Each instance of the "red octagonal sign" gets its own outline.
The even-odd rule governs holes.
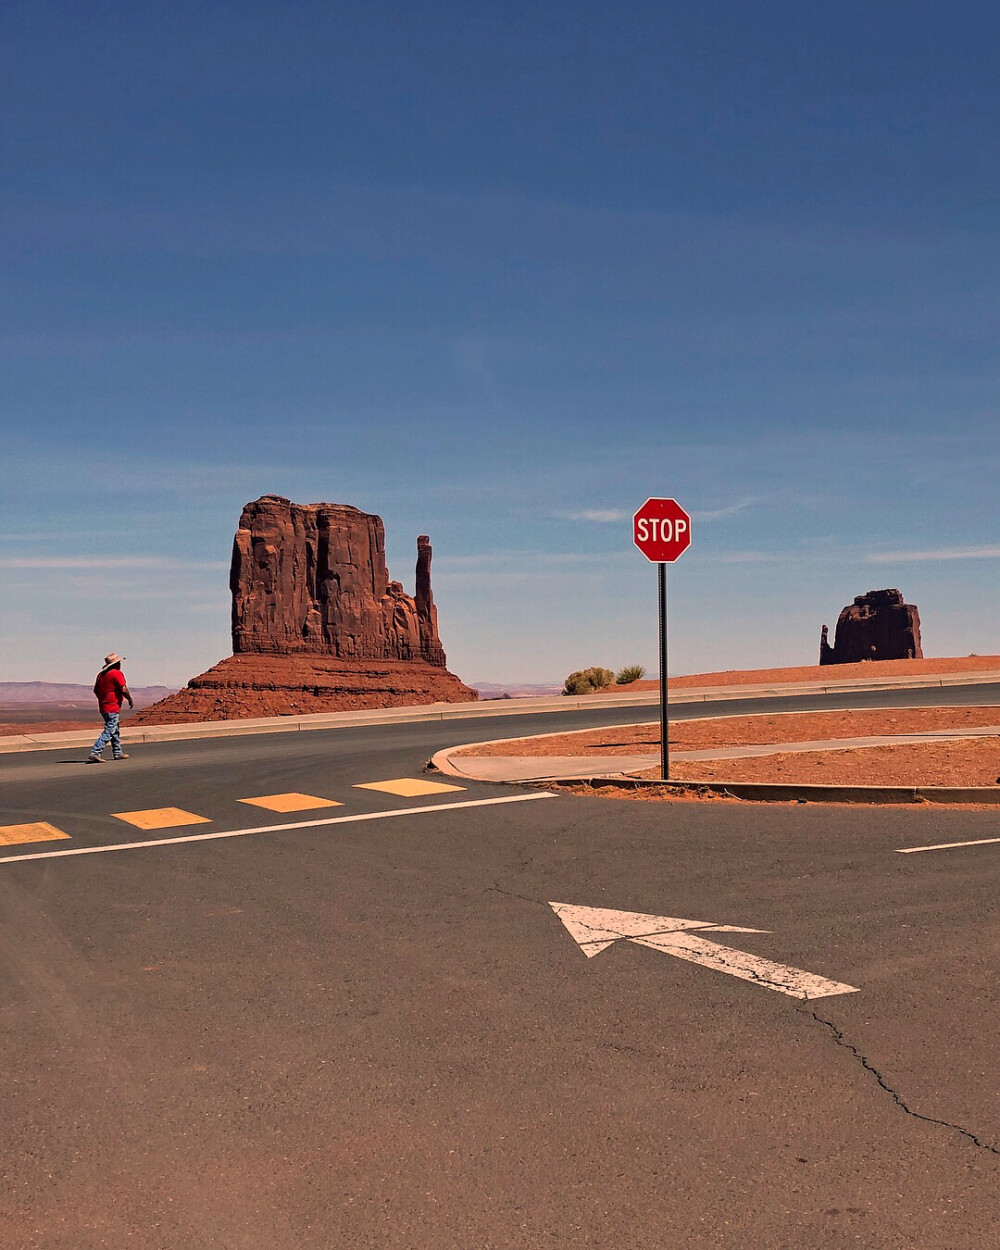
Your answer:
[[[633,536],[635,545],[651,562],[664,563],[675,562],[691,544],[691,518],[674,499],[649,498],[633,516]]]

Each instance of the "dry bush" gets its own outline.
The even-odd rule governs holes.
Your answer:
[[[616,684],[625,685],[642,679],[645,675],[647,671],[643,665],[636,664],[626,666],[619,670],[615,677]]]
[[[578,695],[587,694],[610,685],[615,681],[615,675],[613,671],[599,666],[595,666],[584,670],[573,672],[567,677],[564,687],[564,694],[571,695]]]

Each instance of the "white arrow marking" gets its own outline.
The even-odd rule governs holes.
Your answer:
[[[696,935],[693,931],[761,933],[767,931],[745,927],[549,902],[552,908],[589,959],[615,942],[624,939],[720,971],[796,998],[808,999],[857,992],[858,988],[724,946]]]

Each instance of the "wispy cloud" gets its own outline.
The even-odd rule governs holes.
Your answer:
[[[624,509],[587,509],[575,511],[564,511],[553,514],[559,519],[574,521],[601,523],[619,523],[630,520],[633,514]],[[724,519],[734,516],[755,505],[764,501],[763,497],[753,496],[722,508],[702,510],[692,510],[691,515],[693,520],[700,522],[710,522]]]
[[[590,509],[580,511],[555,513],[558,518],[566,520],[605,523],[621,522],[629,519],[631,514],[619,509]]]
[[[693,520],[700,522],[709,522],[724,519],[738,514],[746,509],[764,501],[763,497],[751,497],[737,503],[722,508],[711,510],[694,510],[691,514]]]
[[[434,562],[435,574],[450,575],[469,572],[520,571],[532,571],[584,565],[594,565],[601,558],[592,553],[551,553],[522,550],[490,552],[473,555],[452,555],[436,557]]]
[[[743,551],[719,551],[699,552],[698,558],[701,563],[745,564],[758,563],[783,563],[802,558],[799,553],[788,552],[745,550]]]
[[[55,531],[28,533],[0,533],[0,543],[12,544],[19,543],[25,544],[39,542],[69,542],[78,541],[80,536],[80,530],[71,531]],[[103,530],[99,531],[88,531],[88,535],[91,539],[99,537],[103,539],[125,537],[130,531]]]
[[[907,562],[941,561],[1000,558],[1000,545],[985,545],[981,546],[958,548],[946,548],[934,550],[900,551],[869,553],[865,558],[865,563],[880,564]]]
[[[167,557],[94,556],[41,556],[37,557],[0,557],[0,568],[34,570],[79,570],[156,569],[168,571],[215,570],[229,567],[226,562],[203,561],[188,561]]]

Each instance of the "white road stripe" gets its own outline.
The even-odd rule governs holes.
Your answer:
[[[618,940],[632,942],[742,979],[767,989],[804,999],[858,992],[858,988],[705,939],[701,933],[765,933],[759,929],[694,920],[550,902],[552,908],[589,960]]]
[[[1000,843],[1000,837],[950,843],[904,848],[896,848],[897,853],[906,854],[981,845]]]
[[[67,849],[62,851],[46,852],[0,857],[0,866],[11,863],[60,857],[87,855],[133,849],[148,848],[245,836],[249,835],[398,817],[529,801],[557,796],[551,792],[536,793],[448,803],[441,803],[420,807],[356,814],[323,819],[217,832],[100,846]]]
[[[858,992],[857,987],[833,981],[815,974],[706,940],[691,932],[680,932],[653,936],[638,936],[628,939],[633,942],[727,974],[793,997],[809,1000],[827,996]]]

